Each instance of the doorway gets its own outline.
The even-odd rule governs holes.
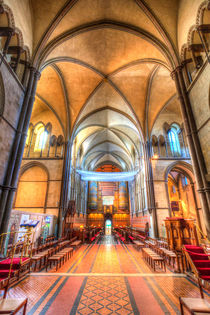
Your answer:
[[[110,219],[107,219],[105,222],[105,235],[111,235],[112,223]]]

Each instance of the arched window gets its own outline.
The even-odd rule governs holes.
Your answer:
[[[45,129],[45,126],[41,123],[37,125],[34,131],[34,132],[36,136],[35,144],[34,149],[34,151],[39,151],[43,150],[46,144],[47,139],[48,135],[48,133]]]
[[[178,133],[179,129],[180,128],[176,125],[174,123],[168,131],[168,135],[171,151],[174,156],[180,156],[181,154],[181,150],[180,145]]]
[[[25,145],[27,148],[30,144],[31,139],[33,132],[33,125],[34,124],[30,123],[27,134],[26,143],[25,141]]]

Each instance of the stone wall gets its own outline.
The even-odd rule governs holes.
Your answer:
[[[0,185],[3,185],[5,175],[7,168],[9,156],[12,148],[13,142],[15,135],[22,103],[24,94],[24,91],[18,80],[16,76],[10,68],[3,62],[0,69],[0,74],[2,77],[2,83],[3,88],[0,92],[0,101],[3,108],[3,112],[0,116],[0,153],[1,151],[0,158]]]
[[[62,180],[63,164],[63,159],[48,159],[30,160],[24,159],[22,162],[20,174],[20,181],[21,179],[21,172],[27,167],[25,166],[34,168],[34,172],[31,176],[31,186],[30,192],[32,195],[30,200],[36,199],[36,204],[37,205],[33,207],[32,203],[29,203],[24,206],[24,208],[18,207],[22,205],[19,198],[18,201],[19,203],[14,205],[17,210],[32,212],[46,213],[58,216],[60,199],[61,187]],[[36,186],[37,182],[36,178],[37,174],[35,171],[34,165],[41,165],[47,171],[48,175],[47,183],[46,198],[46,202],[43,208],[43,200],[37,200],[37,193]],[[43,188],[43,195],[45,192],[45,185]],[[34,190],[32,183],[34,179]],[[26,189],[25,185],[22,189]]]
[[[208,180],[210,180],[210,99],[209,101],[210,95],[209,88],[210,76],[210,64],[207,62],[202,71],[198,74],[198,78],[190,88],[189,91],[189,96],[192,107],[200,141],[201,147],[206,165],[207,171]]]

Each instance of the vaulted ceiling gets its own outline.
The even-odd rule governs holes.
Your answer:
[[[179,62],[179,51],[183,34],[178,33],[177,22],[184,23],[183,18],[179,11],[180,1],[182,6],[182,14],[186,9],[185,5],[179,0],[96,0],[31,0],[32,31],[33,39],[31,49],[34,65],[40,67],[42,74],[38,85],[34,109],[34,116],[43,105],[54,114],[63,131],[66,140],[72,136],[77,138],[76,145],[76,151],[80,158],[80,167],[92,169],[103,161],[111,161],[119,165],[123,169],[129,169],[134,168],[135,161],[140,149],[140,142],[150,137],[154,123],[162,109],[172,103],[174,107],[179,106],[174,82],[169,74]],[[185,0],[186,5],[190,7],[189,0]],[[28,0],[20,0],[20,2],[26,4]],[[10,4],[12,0],[7,0],[6,2]]]

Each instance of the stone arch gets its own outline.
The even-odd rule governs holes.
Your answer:
[[[19,177],[17,190],[14,203],[14,208],[22,210],[22,207],[29,209],[32,208],[36,208],[35,212],[41,213],[45,213],[48,193],[49,183],[49,172],[45,165],[39,162],[34,161],[26,164],[22,167],[20,173]]]
[[[26,58],[28,62],[30,59],[30,51],[28,47],[29,46],[24,45],[23,35],[21,30],[15,26],[15,21],[13,13],[10,7],[7,5],[2,1],[0,1],[0,4],[3,9],[3,11],[7,14],[8,18],[8,26],[14,29],[14,35],[18,36],[17,37],[18,42],[19,46],[21,46],[24,50],[26,54]]]
[[[210,2],[209,0],[205,0],[205,1],[201,3],[198,9],[197,13],[196,22],[196,26],[198,26],[202,24],[203,23],[203,19],[205,10],[210,10]]]
[[[48,168],[42,163],[37,161],[33,161],[31,162],[30,162],[22,166],[20,170],[19,179],[24,173],[24,172],[31,168],[36,166],[42,168],[47,174],[48,182],[50,179],[50,174]]]
[[[172,163],[166,168],[166,169],[164,173],[164,178],[166,182],[168,177],[168,176],[170,172],[174,167],[179,166],[185,167],[187,169],[193,174],[193,169],[191,165],[191,164],[188,163],[183,161],[176,161]]]

